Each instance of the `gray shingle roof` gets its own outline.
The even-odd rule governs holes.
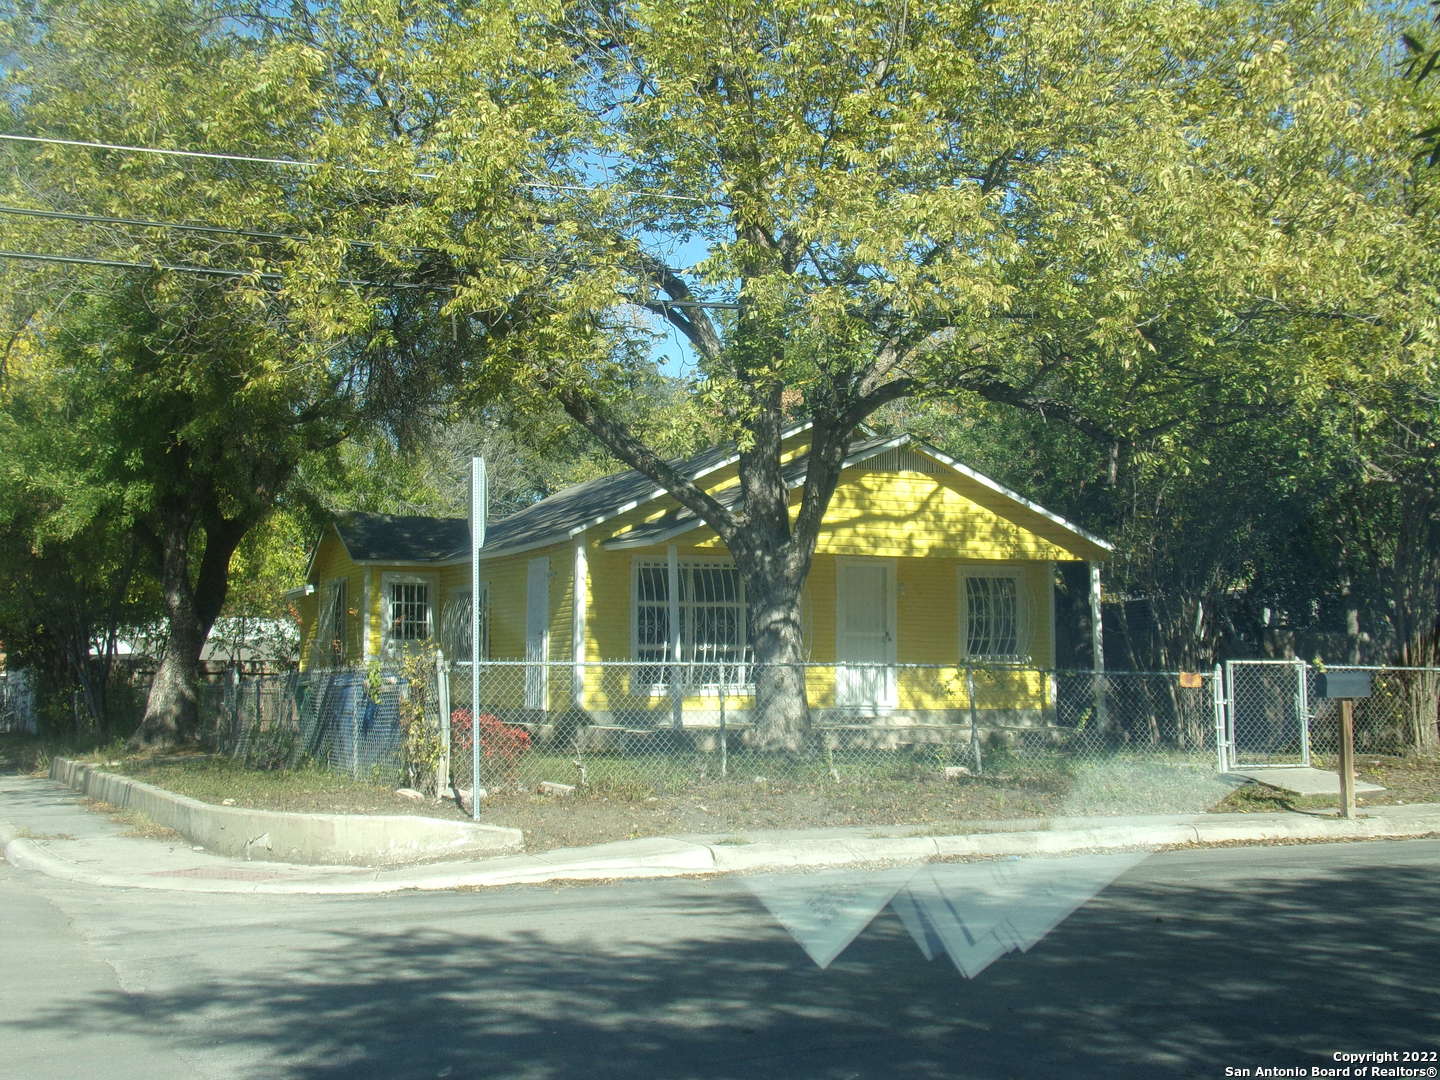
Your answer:
[[[569,487],[502,520],[488,524],[484,554],[488,556],[563,541],[577,529],[616,515],[622,508],[645,501],[659,493],[658,484],[634,469]],[[469,559],[469,527],[467,519],[388,515],[352,512],[338,516],[335,526],[352,558],[364,562],[445,562]],[[942,462],[1108,551],[1112,545],[909,436],[872,436],[851,443],[845,464],[856,463],[892,445],[913,444]],[[615,546],[630,547],[661,541],[669,534],[698,526],[698,520],[687,510],[677,507],[655,520],[640,526],[609,542]],[[735,447],[728,443],[670,463],[680,472],[692,478],[716,468],[735,455]],[[807,456],[801,455],[783,469],[787,484],[796,485],[803,480]],[[716,494],[723,505],[732,506],[740,491],[736,484]]]
[[[484,551],[488,556],[514,548],[563,541],[578,526],[612,515],[622,506],[651,497],[659,490],[656,482],[634,469],[566,488],[502,520],[488,523]],[[335,525],[352,559],[379,562],[439,562],[467,558],[469,549],[469,527],[467,519],[377,514],[357,511],[340,514]],[[721,464],[736,453],[733,445],[727,443],[670,463],[679,471],[692,478]]]
[[[469,545],[469,527],[467,519],[393,515],[362,512],[347,512],[338,516],[334,525],[352,559],[359,561],[393,562],[438,561],[466,557]]]

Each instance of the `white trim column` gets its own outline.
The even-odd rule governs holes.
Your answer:
[[[1107,681],[1104,676],[1105,666],[1104,656],[1102,594],[1099,563],[1092,560],[1089,564],[1089,598],[1091,625],[1092,662],[1094,677],[1094,703],[1096,723],[1099,731],[1104,732],[1108,731]]]
[[[675,544],[669,544],[666,549],[668,606],[667,611],[668,633],[668,652],[672,663],[668,680],[672,725],[678,732],[683,726],[683,693],[681,683],[681,667],[680,610],[678,552]]]
[[[1097,673],[1105,670],[1103,639],[1103,623],[1100,563],[1092,561],[1088,564],[1089,572],[1089,604],[1091,627],[1092,667]]]
[[[588,554],[583,536],[575,542],[572,579],[572,699],[576,709],[581,707],[584,694],[586,647],[585,643],[586,623],[586,610],[588,602]]]
[[[362,609],[360,621],[360,651],[362,664],[368,664],[372,657],[371,642],[371,634],[374,615],[372,604],[372,580],[374,569],[366,565],[363,569],[362,586]]]

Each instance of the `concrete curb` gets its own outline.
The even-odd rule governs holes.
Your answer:
[[[491,858],[482,863],[448,863],[275,880],[219,880],[182,877],[184,871],[159,871],[144,875],[105,872],[78,865],[49,850],[45,842],[21,837],[14,828],[0,821],[0,844],[13,865],[88,885],[217,893],[355,895],[403,891],[493,887],[561,881],[632,879],[822,868],[866,867],[881,863],[922,863],[941,858],[1060,855],[1101,850],[1129,850],[1172,846],[1295,840],[1401,839],[1440,833],[1440,804],[1385,808],[1388,814],[1372,814],[1349,821],[1320,815],[1255,816],[1255,820],[1199,816],[1185,824],[1170,817],[1159,823],[1136,821],[1080,828],[932,837],[810,839],[802,843],[705,843],[668,838],[652,838],[530,855]]]
[[[0,821],[0,852],[15,868],[41,873],[50,877],[92,886],[128,888],[177,888],[181,891],[192,891],[188,882],[179,882],[174,885],[154,883],[147,884],[134,875],[109,874],[82,867],[51,853],[43,842],[19,836],[13,826]]]
[[[294,813],[212,805],[59,756],[51,761],[50,777],[87,796],[126,809],[139,811],[161,826],[168,827],[209,851],[244,859],[262,859],[311,865],[385,866],[413,862],[420,859],[462,859],[523,851],[523,836],[517,829],[408,815],[363,815]]]

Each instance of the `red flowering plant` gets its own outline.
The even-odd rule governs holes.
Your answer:
[[[525,728],[505,723],[491,713],[481,713],[475,720],[479,725],[481,753],[485,760],[498,768],[506,781],[513,781],[519,760],[532,749],[532,737]],[[470,709],[458,708],[451,712],[451,744],[453,753],[471,752],[475,726]]]

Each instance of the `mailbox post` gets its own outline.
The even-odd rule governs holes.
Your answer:
[[[1371,696],[1371,677],[1369,672],[1359,671],[1321,673],[1319,684],[1319,697],[1337,699],[1340,707],[1340,762],[1341,814],[1348,819],[1355,817],[1354,728],[1354,700]]]

